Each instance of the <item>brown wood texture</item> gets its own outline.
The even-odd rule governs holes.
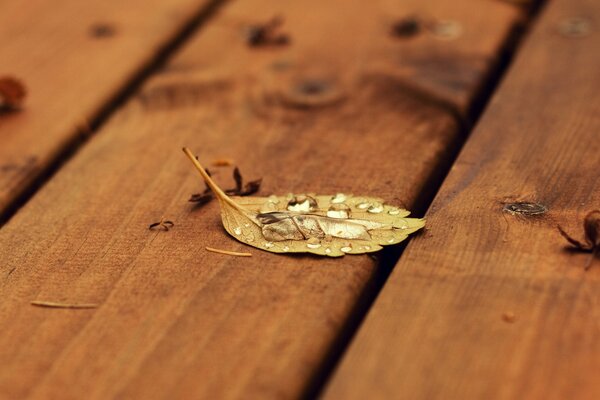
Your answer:
[[[396,63],[413,64],[416,72],[427,55],[460,65],[456,83],[451,74],[438,83],[471,100],[496,61],[497,55],[521,14],[517,9],[501,2],[406,2],[322,1],[282,2],[274,0],[256,0],[230,3],[163,70],[158,73],[0,231],[1,262],[0,345],[0,396],[7,398],[291,398],[299,396],[316,373],[377,270],[376,261],[364,255],[335,260],[307,256],[285,257],[259,251],[234,242],[222,229],[216,202],[196,210],[186,199],[204,187],[179,148],[187,144],[205,161],[224,156],[236,159],[246,178],[264,177],[262,194],[296,192],[352,192],[381,196],[390,202],[411,207],[458,139],[458,123],[446,108],[405,88],[412,76]],[[407,41],[389,36],[393,20],[417,12],[462,22],[463,34],[454,41],[444,41],[426,33]],[[276,14],[286,19],[281,29],[290,35],[291,44],[281,47],[248,47],[243,33],[248,26],[268,20]],[[101,305],[96,309],[55,309],[31,307],[31,300]],[[204,246],[253,253],[251,258],[239,258],[207,252]],[[176,224],[169,232],[149,231],[147,226],[164,216]],[[227,169],[215,175],[220,182],[227,182]],[[466,109],[468,101],[456,102],[457,109]]]
[[[428,213],[428,226],[426,234],[410,242],[329,384],[324,399],[385,399],[392,398],[429,399],[600,399],[600,259],[585,273],[584,267],[589,255],[568,251],[566,241],[558,234],[557,223],[583,240],[583,219],[589,210],[600,209],[599,135],[600,127],[600,32],[600,4],[592,0],[558,0],[549,2],[514,64],[458,159]],[[546,205],[548,212],[539,216],[512,215],[502,211],[504,206],[521,200]],[[561,34],[561,30],[573,32],[573,36]]]
[[[184,27],[207,6],[209,0],[105,0],[91,1],[69,0],[57,2],[38,0],[24,2],[5,0],[0,2],[0,74],[17,77],[25,84],[28,94],[22,111],[8,114],[0,113],[0,217],[18,196],[79,138],[88,135],[90,122],[152,61],[159,51],[173,41]]]

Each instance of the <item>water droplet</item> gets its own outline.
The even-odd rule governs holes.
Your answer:
[[[329,254],[333,251],[329,248],[326,248],[325,251],[326,254]]]
[[[274,247],[274,244],[271,242],[265,242],[264,245],[265,248],[270,248]]]
[[[274,204],[278,204],[280,201],[278,197],[274,195],[272,195],[268,197],[269,202],[273,203]]]
[[[380,203],[375,203],[369,207],[367,211],[370,213],[380,213],[384,210],[384,206]]]
[[[397,240],[394,238],[389,238],[387,242],[389,243],[393,243]]]
[[[336,195],[332,197],[331,202],[331,203],[336,204],[343,203],[345,200],[346,202],[347,197],[345,194],[341,193],[337,193]]]
[[[366,202],[362,202],[358,204],[357,203],[357,208],[362,210],[367,209],[371,206],[371,203]]]
[[[236,235],[240,235],[242,232],[241,228],[240,227],[237,227],[233,228],[233,230]]]
[[[350,208],[345,204],[332,204],[329,208],[327,212],[327,216],[331,218],[349,218],[350,214]]]
[[[367,245],[362,248],[365,250],[370,250],[371,248],[371,247]]]
[[[434,36],[440,39],[447,40],[452,40],[456,39],[461,36],[463,30],[462,26],[459,22],[451,20],[446,20],[444,21],[439,21],[433,25],[432,25],[430,29]]]
[[[250,227],[250,224],[249,223],[245,223],[244,226],[244,227],[248,228],[246,227]]]
[[[267,213],[271,212],[276,211],[277,207],[276,207],[275,203],[268,201],[261,206],[260,211],[262,213]]]
[[[311,238],[307,240],[307,242],[306,246],[311,249],[315,249],[321,247],[321,244],[319,239],[315,238]]]
[[[289,247],[287,246],[285,246],[281,249],[285,252],[289,251]]]
[[[345,253],[348,253],[352,251],[352,249],[351,245],[347,245],[349,246],[345,246],[339,249],[341,250],[341,251]]]
[[[399,209],[394,207],[395,208],[391,208],[388,212],[389,215],[397,215],[401,212],[400,211]]]
[[[316,200],[312,197],[304,195],[298,195],[288,201],[287,210],[289,211],[298,212],[302,212],[306,213],[308,212],[315,211],[318,207]]]

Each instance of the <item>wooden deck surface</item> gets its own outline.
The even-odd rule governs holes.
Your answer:
[[[59,7],[37,0],[26,8],[5,0],[0,7],[0,73],[20,77],[30,93],[22,111],[0,114],[0,213],[7,222],[0,230],[0,366],[0,399],[293,398],[323,396],[327,398],[595,398],[600,389],[594,382],[598,362],[595,269],[583,273],[584,256],[565,252],[555,224],[579,231],[585,211],[598,207],[598,52],[599,7],[591,0],[552,0],[534,21],[527,7],[508,1],[294,1],[261,0],[140,2],[66,2]],[[263,177],[262,195],[309,192],[370,194],[421,213],[429,208],[427,230],[404,250],[390,249],[380,257],[347,256],[342,259],[275,255],[238,244],[222,230],[216,201],[198,209],[187,198],[203,187],[179,148],[189,146],[205,162],[224,157],[234,159],[247,179]],[[280,16],[288,44],[249,46],[248,29]],[[549,211],[531,218],[502,213],[504,204],[519,201],[542,203]],[[88,309],[33,308],[32,300],[99,305]],[[394,25],[414,17],[422,28],[414,35],[394,35]],[[252,258],[238,258],[207,252],[205,246],[252,253]],[[164,217],[176,223],[170,231],[148,231],[148,225]],[[214,175],[225,187],[232,182],[225,167]],[[469,128],[493,93],[475,130]],[[520,47],[524,27],[534,32]],[[513,53],[517,61],[504,70]],[[35,15],[47,15],[37,25]]]

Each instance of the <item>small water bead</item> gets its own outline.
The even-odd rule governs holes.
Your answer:
[[[265,242],[264,245],[265,248],[270,248],[274,247],[274,244],[271,242]]]
[[[277,196],[273,195],[272,195],[268,197],[269,202],[273,203],[274,204],[279,204],[280,202],[279,198]]]
[[[244,226],[245,227],[247,228],[251,226],[250,225],[249,223],[245,223]]]
[[[397,241],[397,239],[395,238],[391,238],[386,242],[391,243],[393,243]]]
[[[357,208],[363,210],[368,209],[371,205],[371,203],[366,202],[362,202],[358,204],[357,203]]]
[[[351,245],[346,246],[342,247],[341,246],[340,250],[345,253],[348,253],[352,251],[352,249]]]
[[[236,235],[240,235],[242,232],[241,228],[240,227],[237,227],[233,228],[233,230]]]
[[[350,208],[345,204],[332,204],[329,208],[327,212],[327,216],[331,218],[341,218],[339,219],[349,218],[350,214]]]
[[[332,252],[331,248],[326,248],[325,251],[326,254],[330,254]]]
[[[371,246],[366,245],[362,248],[365,250],[370,250],[371,248]]]
[[[290,248],[287,246],[285,246],[281,249],[285,252],[289,251]]]
[[[370,213],[380,213],[384,210],[384,206],[380,203],[376,203],[372,205],[366,210]]]
[[[337,193],[336,195],[332,197],[331,202],[331,203],[335,204],[339,204],[345,202],[347,198],[347,197],[345,194],[341,193]]]
[[[322,246],[319,239],[315,238],[311,238],[307,240],[307,242],[306,246],[311,249],[316,249]]]
[[[398,215],[400,212],[401,211],[397,208],[391,208],[388,212],[389,215]]]
[[[272,212],[277,210],[275,203],[268,201],[261,206],[260,211],[262,213],[267,213]]]

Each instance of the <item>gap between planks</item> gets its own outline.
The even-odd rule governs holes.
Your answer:
[[[501,50],[498,63],[492,70],[468,111],[465,117],[461,117],[460,110],[451,104],[440,100],[435,96],[414,88],[407,86],[407,90],[416,94],[422,99],[427,98],[454,117],[462,130],[461,140],[456,141],[453,148],[446,153],[447,157],[441,157],[437,166],[433,169],[433,173],[426,181],[427,183],[417,197],[413,209],[414,214],[421,216],[426,213],[449,173],[460,152],[483,113],[505,74],[506,74],[519,49],[541,13],[548,0],[540,0],[532,3],[523,24],[514,26],[505,45]],[[319,398],[345,353],[393,270],[400,260],[404,251],[412,238],[410,238],[395,248],[385,248],[379,261],[379,266],[374,277],[368,284],[371,290],[365,290],[358,300],[355,310],[350,314],[347,322],[340,332],[329,353],[324,359],[323,363],[309,382],[302,396],[305,399]],[[415,235],[422,235],[421,231]]]

